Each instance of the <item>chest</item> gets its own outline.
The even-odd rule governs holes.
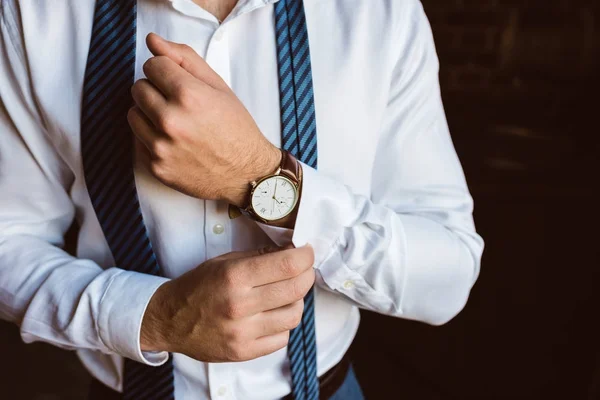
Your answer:
[[[357,192],[367,194],[370,186],[371,169],[377,145],[379,124],[386,106],[390,68],[386,66],[381,38],[370,34],[368,29],[358,29],[360,16],[332,21],[330,16],[344,13],[336,12],[332,14],[318,5],[306,6],[313,77],[319,159],[319,170],[353,187]],[[226,81],[249,111],[265,136],[277,146],[281,144],[281,132],[277,54],[273,10],[272,5],[249,10],[221,24],[174,9],[171,3],[142,2],[138,3],[136,60],[134,66],[136,79],[143,78],[142,66],[151,55],[145,45],[145,36],[152,31],[172,41],[189,44]],[[29,33],[49,36],[57,44],[52,50],[53,58],[61,61],[49,64],[46,49],[31,55],[32,78],[41,110],[49,127],[49,134],[64,158],[76,175],[82,174],[80,155],[80,121],[82,86],[93,15],[87,16],[82,7],[77,24],[37,25],[41,31]]]

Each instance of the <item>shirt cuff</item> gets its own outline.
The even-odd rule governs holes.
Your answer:
[[[350,227],[359,218],[357,209],[361,209],[366,199],[355,195],[345,185],[301,162],[303,171],[302,193],[299,205],[298,213],[294,229],[287,229],[258,223],[263,230],[277,245],[281,246],[292,243],[297,247],[309,244],[313,247],[315,254],[315,267],[320,273],[325,283],[330,289],[344,292],[344,283],[351,281],[357,284],[363,279],[357,272],[353,271],[346,266],[337,245],[346,227]]]
[[[385,294],[377,291],[367,282],[362,274],[347,264],[345,254],[346,249],[349,245],[347,236],[359,225],[369,220],[379,221],[387,219],[385,212],[368,206],[370,200],[365,196],[353,193],[351,189],[337,180],[303,164],[303,172],[304,176],[302,194],[293,236],[293,242],[296,247],[302,246],[308,243],[313,246],[315,254],[315,266],[323,282],[328,289],[341,293],[358,304],[384,304],[389,308],[390,300]]]
[[[351,210],[342,210],[337,207],[341,196],[349,192],[345,186],[328,177],[321,175],[314,169],[301,162],[303,173],[302,192],[298,212],[294,229],[271,226],[257,221],[257,223],[277,246],[283,246],[293,243],[297,248],[306,244],[311,244],[315,251],[315,266],[319,265],[331,250],[333,245],[343,229],[343,223],[347,218],[341,214]],[[348,196],[345,201],[348,202]]]
[[[97,323],[100,339],[108,349],[122,356],[150,366],[158,366],[165,363],[168,359],[168,352],[142,352],[140,345],[140,336],[143,317],[149,302],[155,292],[160,286],[169,280],[166,278],[129,271],[122,271],[114,276],[101,300]]]
[[[345,228],[351,226],[356,217],[355,197],[348,187],[302,163],[303,173],[303,180],[302,195],[299,206],[298,213],[292,240],[295,246],[299,247],[308,244],[313,246],[315,254],[315,266],[318,270],[323,266],[326,260],[334,255],[337,241],[343,234]],[[341,271],[331,271],[328,275],[338,275]]]
[[[294,230],[287,228],[273,226],[257,221],[257,223],[260,227],[274,243],[278,246],[282,247],[292,243],[292,239]]]
[[[348,188],[333,179],[318,172],[313,168],[301,162],[303,171],[302,192],[293,237],[293,243],[298,247],[309,243],[315,248],[316,265],[319,265],[332,249],[333,245],[350,221],[349,215],[354,214],[351,207],[352,197]]]

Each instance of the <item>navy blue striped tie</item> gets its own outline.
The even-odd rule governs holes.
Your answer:
[[[300,160],[313,168],[317,168],[317,138],[310,53],[304,8],[302,0],[280,0],[275,6],[275,20],[280,94],[282,141],[282,148],[288,151]],[[316,367],[316,342],[314,316],[314,287],[304,299],[304,311],[301,323],[297,328],[291,331],[288,347],[292,379],[292,390],[295,400],[317,400],[319,396],[319,386]]]
[[[130,88],[134,80],[136,40],[136,0],[97,0],[84,84],[81,129],[81,148],[86,182],[93,205],[117,266],[128,270],[157,275],[161,273],[143,221],[134,180],[132,136],[126,118],[127,111],[131,104]],[[281,108],[282,146],[308,165],[316,168],[317,162],[316,124],[308,36],[302,0],[281,0],[275,6]],[[292,378],[292,393],[295,400],[316,400],[320,397],[316,367],[316,346],[314,316],[314,289],[305,298],[304,312],[301,324],[291,332],[288,348]],[[173,365],[171,356],[167,363],[159,367],[151,367],[126,359],[124,369],[123,399],[174,399]]]
[[[142,273],[160,275],[160,270],[143,221],[134,180],[132,135],[127,120],[127,112],[132,103],[130,89],[134,81],[134,71],[136,47],[136,0],[97,0],[91,40],[86,69],[83,94],[81,129],[81,151],[86,183],[97,216],[117,266],[121,268]],[[174,399],[173,365],[171,356],[167,363],[159,367],[149,367],[126,358],[124,368],[123,399]]]

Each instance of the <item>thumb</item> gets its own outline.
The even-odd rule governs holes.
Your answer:
[[[205,60],[196,53],[190,46],[169,41],[154,33],[150,33],[146,38],[146,43],[148,48],[154,56],[163,56],[167,57],[176,63],[193,76],[217,90],[226,91],[230,91],[229,87],[215,71],[207,64]]]

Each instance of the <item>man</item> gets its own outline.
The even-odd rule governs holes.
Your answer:
[[[420,3],[415,0],[340,1],[305,0],[303,8],[292,0],[145,0],[120,2],[4,0],[1,7],[0,99],[0,317],[19,324],[24,342],[43,341],[75,351],[96,380],[91,397],[159,398],[240,399],[317,398],[360,399],[361,393],[345,355],[359,325],[359,308],[436,325],[445,323],[460,312],[477,277],[483,244],[472,223],[472,201],[449,135],[439,92],[437,59],[430,28]],[[287,128],[285,61],[305,50],[303,69],[291,68],[294,79],[315,79],[295,84],[293,112],[315,105],[309,140],[315,147],[296,158],[281,138]],[[75,257],[62,250],[64,234],[75,220],[80,227]],[[286,32],[301,32],[306,25],[310,40],[288,41],[307,48],[285,52]],[[135,191],[121,185],[135,171]],[[132,97],[115,95],[126,82]],[[129,131],[133,132],[136,146],[129,150]],[[127,127],[127,135],[109,136]],[[316,334],[311,333],[313,306]],[[298,138],[300,151],[308,139]]]

